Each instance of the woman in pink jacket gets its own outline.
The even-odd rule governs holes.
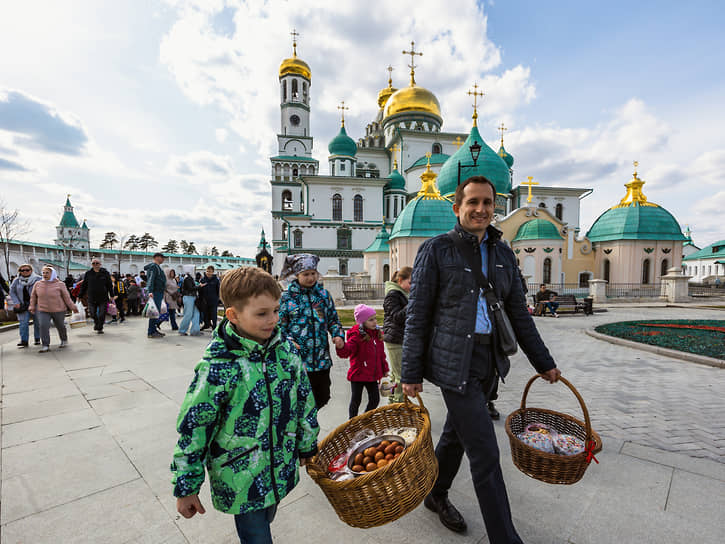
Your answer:
[[[79,312],[70,297],[66,285],[58,279],[56,271],[50,266],[45,266],[42,270],[43,280],[36,283],[32,290],[29,310],[34,314],[39,326],[42,345],[39,353],[47,353],[50,349],[50,325],[52,320],[58,331],[61,341],[59,348],[67,347],[67,333],[64,321],[66,311]]]
[[[384,344],[382,335],[377,326],[376,312],[373,308],[361,304],[354,309],[354,317],[357,324],[350,329],[347,334],[347,340],[342,348],[337,350],[337,356],[344,358],[350,358],[350,366],[347,377],[351,384],[352,393],[349,408],[349,415],[350,419],[357,416],[362,397],[363,388],[367,390],[368,400],[366,411],[374,410],[378,405],[380,398],[378,386],[379,382],[383,377],[388,375],[389,369],[385,354]]]

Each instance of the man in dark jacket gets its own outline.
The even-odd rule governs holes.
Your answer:
[[[485,177],[477,176],[468,179],[457,188],[453,209],[459,221],[452,233],[469,246],[475,262],[469,264],[448,233],[425,241],[415,259],[403,347],[402,379],[404,394],[411,396],[421,392],[423,377],[440,387],[448,414],[436,451],[439,467],[439,476],[430,495],[425,499],[425,506],[438,514],[442,523],[452,531],[463,532],[467,528],[464,519],[448,499],[448,492],[458,471],[464,452],[469,458],[473,482],[486,527],[489,541],[493,544],[522,544],[514,527],[499,461],[499,452],[493,425],[487,407],[488,395],[497,379],[506,377],[510,366],[508,358],[500,349],[491,312],[472,268],[478,266],[494,287],[494,291],[509,317],[518,342],[534,367],[552,383],[558,380],[560,373],[539,335],[527,310],[514,255],[509,247],[499,240],[501,233],[490,224],[494,214],[495,188]]]
[[[156,252],[153,256],[153,262],[143,266],[147,276],[146,287],[150,297],[152,297],[155,304],[160,312],[166,286],[166,277],[161,267],[165,259],[164,254]],[[147,337],[154,339],[161,338],[166,335],[158,330],[159,318],[149,318]]]
[[[105,322],[107,303],[113,296],[113,289],[110,274],[105,268],[102,268],[100,258],[94,257],[91,262],[92,268],[85,273],[83,279],[79,299],[87,295],[88,306],[89,314],[94,318],[94,330],[99,334],[103,334],[103,326]]]
[[[206,269],[205,275],[201,278],[199,291],[200,297],[203,301],[204,305],[204,324],[201,330],[204,330],[208,328],[215,329],[217,324],[217,311],[219,300],[219,295],[220,283],[218,277],[216,276],[214,267],[210,265]]]

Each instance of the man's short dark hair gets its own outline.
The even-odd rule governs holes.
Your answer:
[[[457,186],[455,193],[454,201],[456,205],[460,206],[462,204],[464,192],[465,187],[469,185],[474,183],[481,184],[487,184],[491,187],[494,198],[494,201],[497,193],[495,185],[489,179],[484,176],[472,176],[467,179]]]
[[[164,258],[165,258],[163,254],[164,253],[157,252],[155,254],[154,252],[153,258],[159,257]]]
[[[542,283],[541,285],[540,283],[540,287],[546,287],[546,284]]]

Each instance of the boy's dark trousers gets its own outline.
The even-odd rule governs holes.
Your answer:
[[[359,407],[361,403],[363,389],[367,390],[368,396],[368,402],[365,412],[375,409],[379,405],[380,397],[378,386],[378,382],[373,382],[351,382],[351,391],[352,393],[349,408],[349,418],[351,419],[358,415]]]
[[[307,375],[310,382],[313,395],[318,410],[325,406],[329,401],[331,397],[330,389],[331,385],[330,374],[330,369],[311,372],[307,372]]]
[[[495,374],[490,345],[476,344],[472,354],[471,371],[464,394],[445,389],[441,389],[448,412],[447,417],[436,451],[439,467],[439,475],[431,493],[435,496],[446,496],[459,469],[464,452],[468,457],[475,491],[486,527],[488,538],[491,544],[523,544],[514,527],[499,460],[499,451],[493,424],[487,408],[488,394],[497,378]]]
[[[276,515],[277,505],[274,505],[265,509],[244,514],[239,514],[235,515],[235,523],[237,531],[241,544],[272,544],[272,538],[270,529],[270,525]]]

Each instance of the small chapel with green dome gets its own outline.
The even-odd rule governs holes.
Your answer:
[[[456,132],[444,129],[444,109],[434,93],[416,82],[416,59],[421,55],[413,41],[405,54],[410,56],[408,86],[393,87],[392,66],[388,67],[388,85],[378,92],[372,121],[360,131],[345,126],[345,113],[349,108],[366,109],[366,104],[340,104],[341,120],[339,131],[328,145],[328,173],[322,173],[313,153],[313,137],[310,130],[312,69],[297,54],[297,34],[293,32],[293,53],[279,67],[281,128],[277,154],[271,157],[273,272],[278,273],[286,255],[305,252],[320,256],[319,271],[342,276],[367,275],[371,283],[383,283],[399,268],[412,265],[419,246],[429,238],[447,232],[456,224],[452,198],[459,183],[472,176],[485,176],[496,186],[494,223],[515,254],[523,274],[529,283],[577,283],[585,288],[591,278],[618,283],[656,283],[671,267],[681,268],[684,235],[673,214],[646,199],[636,169],[623,200],[601,214],[586,234],[580,228],[580,201],[592,193],[592,189],[545,185],[533,179],[514,185],[514,157],[504,147],[505,126],[501,123],[498,151],[487,143],[478,124],[478,97],[484,96],[476,84],[466,93],[472,98],[473,114],[470,129]]]

